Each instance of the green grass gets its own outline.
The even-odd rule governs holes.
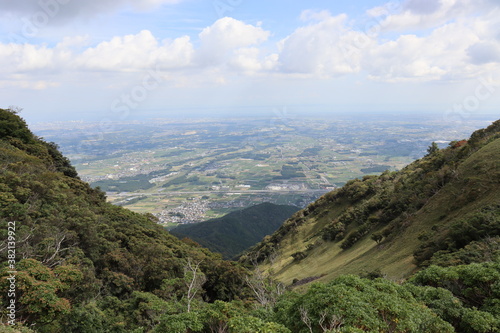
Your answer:
[[[378,269],[389,278],[400,282],[416,271],[413,254],[422,242],[417,237],[424,233],[436,234],[432,227],[438,227],[438,232],[444,234],[451,224],[484,207],[493,203],[500,203],[500,139],[496,139],[463,160],[457,170],[457,177],[448,183],[433,196],[428,201],[421,209],[406,217],[403,228],[390,240],[384,240],[381,244],[377,244],[370,238],[370,234],[381,230],[385,226],[380,226],[365,236],[352,247],[343,251],[338,243],[322,241],[318,233],[327,223],[343,211],[346,206],[328,204],[321,206],[314,211],[314,216],[308,216],[306,222],[299,226],[295,231],[288,233],[280,243],[278,249],[280,255],[271,262],[262,263],[262,268],[272,273],[273,277],[289,285],[295,279],[301,279],[313,276],[322,276],[320,280],[327,281],[343,274],[360,274],[372,272]],[[307,251],[307,257],[299,261],[293,261],[292,254],[298,251]],[[306,250],[307,246],[316,242],[322,243],[311,250]],[[345,235],[354,227],[350,225]]]

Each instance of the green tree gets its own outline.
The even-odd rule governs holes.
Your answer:
[[[439,152],[439,148],[436,142],[432,142],[430,146],[428,147],[427,151],[427,155],[431,155],[437,152],[438,150]]]
[[[39,332],[50,332],[56,324],[54,321],[60,319],[70,312],[71,305],[68,299],[61,297],[61,293],[75,283],[79,282],[83,276],[81,272],[74,266],[70,265],[59,266],[52,270],[36,260],[32,259],[24,259],[17,263],[16,268],[17,272],[15,277],[17,294],[15,295],[19,305],[16,315],[20,322],[24,322],[37,323]],[[0,289],[7,290],[8,279],[7,267],[1,271]]]
[[[314,284],[303,294],[288,293],[278,302],[275,308],[276,314],[276,321],[283,324],[293,332],[301,333],[330,332],[335,331],[344,332],[365,331],[388,332],[453,332],[452,326],[440,318],[422,303],[416,300],[404,287],[383,279],[368,280],[353,276],[342,276],[327,284]]]
[[[497,289],[500,285],[500,262],[496,262],[476,263],[468,265],[463,265],[448,267],[431,266],[424,270],[419,272],[412,277],[408,282],[418,285],[422,285],[445,288],[449,290],[456,296],[460,298],[467,306],[480,308],[485,307],[496,311],[500,315],[500,309],[493,306],[495,299],[500,298],[500,291]]]

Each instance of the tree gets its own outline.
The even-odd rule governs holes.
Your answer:
[[[275,306],[276,321],[284,325],[293,332],[310,333],[335,332],[340,328],[343,332],[439,332],[453,332],[452,326],[435,314],[421,302],[417,301],[404,287],[384,279],[369,280],[350,275],[340,277],[327,284],[317,283],[312,285],[304,294],[290,293],[285,294]]]
[[[256,299],[262,307],[272,307],[276,302],[279,296],[283,294],[285,290],[285,287],[282,283],[273,281],[270,277],[266,276],[262,270],[255,264],[255,267],[252,276],[246,276],[246,282],[252,291]]]
[[[72,285],[79,282],[84,276],[79,269],[72,265],[59,266],[52,270],[35,259],[22,259],[16,266],[17,271],[16,280],[16,296],[18,303],[18,307],[16,316],[20,322],[38,323],[40,329],[46,324],[50,324],[59,319],[70,311],[71,307],[69,300],[65,298],[61,297],[61,293]],[[0,281],[0,289],[7,290],[7,278],[9,275],[6,267],[0,273],[2,277]],[[41,333],[46,330],[40,330]]]
[[[20,111],[14,108],[5,110],[0,108],[0,137],[8,137],[21,139],[20,140],[24,143],[34,142],[34,136],[28,128],[26,122],[16,114]]]
[[[437,152],[438,150],[439,152],[439,148],[436,142],[432,142],[432,144],[428,147],[427,152],[428,154],[426,155],[431,155]]]
[[[192,301],[195,297],[199,290],[202,289],[202,286],[206,280],[205,275],[198,269],[202,261],[199,261],[195,263],[189,257],[187,263],[184,267],[184,277],[185,283],[187,287],[187,295],[186,293],[187,301],[187,312],[189,313],[191,310],[191,305]]]
[[[16,115],[17,115],[24,109],[18,106],[12,105],[8,107],[7,111],[9,111]]]

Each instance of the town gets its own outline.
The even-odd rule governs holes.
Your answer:
[[[465,123],[443,123],[442,119],[434,117],[422,117],[417,121],[400,116],[354,118],[348,115],[340,115],[329,119],[297,116],[288,118],[271,117],[220,119],[134,121],[115,124],[113,131],[99,133],[98,123],[69,123],[41,124],[35,128],[38,134],[48,139],[57,138],[57,143],[76,167],[82,179],[106,192],[109,201],[139,212],[155,214],[161,224],[167,226],[198,222],[223,215],[233,210],[264,202],[304,207],[325,193],[345,184],[347,180],[366,175],[401,169],[410,162],[423,156],[432,141],[444,146],[457,137],[467,137],[473,129],[487,123],[488,119],[478,117]]]

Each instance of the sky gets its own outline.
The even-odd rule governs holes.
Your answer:
[[[500,115],[500,0],[406,0],[389,2],[382,0],[342,1],[228,0],[1,0],[0,9],[0,107],[16,106],[24,109],[21,114],[28,122],[73,120],[122,121],[157,117],[263,115],[281,112],[308,114],[365,113],[434,113],[445,120],[464,121],[476,114]]]

